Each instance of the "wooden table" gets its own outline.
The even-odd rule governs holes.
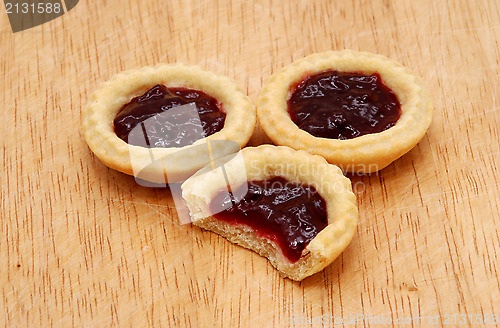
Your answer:
[[[464,0],[448,1],[230,1],[82,1],[67,14],[43,25],[13,35],[5,12],[0,8],[0,98],[3,120],[1,133],[0,322],[10,326],[58,326],[255,327],[320,326],[344,320],[343,327],[495,327],[493,314],[500,323],[500,271],[499,112],[500,7],[497,1]],[[379,173],[366,176],[351,176],[361,214],[356,235],[346,251],[326,270],[299,283],[281,278],[266,260],[211,233],[179,223],[169,190],[138,187],[133,178],[108,169],[88,150],[80,128],[82,108],[98,85],[119,71],[158,63],[182,61],[233,77],[254,101],[264,81],[276,70],[310,53],[345,48],[380,53],[403,63],[423,78],[433,95],[435,110],[429,132],[414,149]],[[263,140],[257,134],[252,143]]]

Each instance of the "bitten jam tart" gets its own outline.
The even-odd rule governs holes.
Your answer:
[[[424,135],[430,124],[433,109],[428,92],[420,79],[399,64],[380,55],[345,50],[320,53],[301,59],[282,69],[272,76],[260,93],[257,108],[258,119],[265,132],[275,144],[303,150],[324,157],[328,162],[338,165],[346,172],[371,173],[382,169],[414,147]]]
[[[328,164],[324,158],[281,146],[261,145],[263,146],[245,148],[235,157],[215,169],[207,168],[200,171],[185,181],[182,186],[182,195],[188,206],[193,224],[222,235],[230,241],[252,250],[269,259],[272,265],[287,277],[298,281],[320,271],[332,262],[347,246],[353,237],[357,223],[357,210],[350,180],[345,177],[337,166]]]
[[[163,65],[132,70],[117,74],[92,94],[83,114],[83,127],[85,138],[91,149],[102,162],[109,167],[124,173],[137,176],[144,180],[161,183],[182,181],[214,159],[234,152],[245,146],[253,133],[256,121],[255,107],[239,87],[231,79],[204,70],[198,67],[179,64]]]

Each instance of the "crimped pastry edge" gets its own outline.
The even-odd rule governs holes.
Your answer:
[[[262,145],[258,147],[248,147],[239,152],[243,157],[246,169],[246,176],[242,172],[241,167],[230,161],[225,165],[228,180],[231,186],[238,186],[249,180],[263,180],[276,176],[281,176],[291,181],[296,181],[314,186],[327,203],[328,226],[319,233],[306,247],[301,258],[296,263],[290,263],[282,254],[281,250],[273,243],[264,238],[258,237],[251,228],[241,225],[232,225],[215,219],[211,214],[209,208],[210,203],[215,194],[227,186],[220,168],[200,175],[194,175],[182,184],[182,195],[186,202],[189,209],[193,224],[205,229],[218,233],[232,242],[253,250],[267,258],[276,269],[283,275],[291,279],[298,281],[320,271],[335,260],[351,241],[356,229],[358,214],[355,195],[352,191],[350,180],[343,175],[341,170],[336,166],[328,164],[324,158],[312,155],[304,151],[298,151],[282,146]]]
[[[90,97],[83,110],[83,131],[85,139],[93,152],[106,166],[126,174],[132,175],[142,168],[141,179],[162,183],[182,181],[202,167],[207,164],[205,156],[200,156],[194,148],[190,151],[184,151],[211,140],[233,140],[243,148],[252,136],[256,123],[256,116],[255,107],[239,86],[229,78],[203,69],[197,66],[178,64],[162,64],[124,71],[115,75],[110,79],[102,84]],[[196,141],[193,145],[174,148],[147,148],[129,145],[118,137],[114,131],[113,121],[120,108],[134,97],[141,95],[156,84],[163,84],[169,87],[184,87],[202,91],[210,95],[223,104],[223,108],[227,115],[223,129],[205,138]],[[165,156],[173,154],[182,149],[182,155],[170,161],[157,161]],[[158,160],[151,164],[151,158]]]
[[[330,163],[338,165],[346,172],[371,173],[382,169],[412,149],[422,138],[430,125],[433,109],[429,93],[421,80],[400,64],[381,55],[364,52],[357,52],[350,50],[317,53],[298,60],[284,67],[272,76],[261,90],[257,104],[257,113],[259,122],[268,137],[277,145],[284,145],[297,149],[305,150],[313,154],[322,156]],[[347,140],[340,140],[315,137],[305,131],[299,129],[291,119],[287,111],[287,101],[290,95],[290,86],[302,80],[305,76],[322,72],[330,69],[347,72],[356,72],[368,74],[379,73],[385,84],[395,92],[401,104],[402,114],[395,126],[377,134],[369,134]]]

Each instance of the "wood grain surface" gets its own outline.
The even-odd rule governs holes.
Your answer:
[[[335,320],[339,327],[495,327],[493,314],[500,323],[500,271],[499,112],[500,7],[496,0],[306,1],[223,1],[130,1],[82,1],[65,15],[38,27],[12,34],[4,7],[0,6],[0,99],[3,125],[0,132],[1,193],[0,248],[0,324],[19,327],[120,326],[185,327],[248,327],[329,326]],[[80,129],[81,111],[90,94],[101,83],[122,70],[165,62],[185,62],[233,77],[254,101],[265,80],[276,70],[310,53],[345,48],[381,53],[404,64],[422,77],[432,92],[435,110],[429,132],[414,149],[379,173],[365,176],[350,175],[358,200],[360,219],[355,238],[343,254],[322,272],[298,283],[280,277],[266,260],[211,233],[179,223],[169,190],[139,187],[132,178],[106,168],[88,149]]]

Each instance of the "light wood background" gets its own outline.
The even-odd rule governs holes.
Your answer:
[[[0,100],[2,116],[0,163],[1,208],[0,231],[0,322],[10,326],[53,326],[288,327],[301,317],[352,318],[344,327],[485,327],[481,322],[500,314],[500,271],[499,112],[500,7],[496,0],[306,1],[188,1],[101,1],[83,1],[62,17],[32,29],[13,34],[2,6],[0,10]],[[378,174],[351,177],[358,199],[360,218],[357,233],[347,250],[323,272],[298,283],[280,277],[265,259],[218,236],[178,222],[169,190],[140,188],[132,178],[106,168],[88,149],[80,129],[81,111],[91,92],[103,81],[123,70],[164,62],[182,61],[233,77],[255,101],[263,82],[277,69],[313,52],[345,48],[379,53],[399,61],[422,77],[430,89],[436,106],[432,124],[425,138],[409,153]],[[422,317],[411,324],[376,324],[372,316],[392,320]],[[467,322],[460,325],[461,315],[468,315]]]

